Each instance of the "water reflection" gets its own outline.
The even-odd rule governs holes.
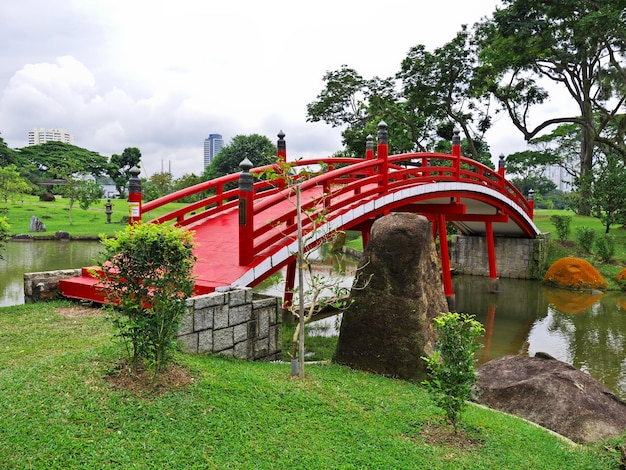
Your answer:
[[[487,294],[485,278],[460,276],[454,282],[458,310],[475,314],[486,328],[485,346],[478,354],[479,363],[508,354],[528,354],[532,356],[537,352],[545,352],[586,372],[603,383],[621,397],[626,399],[626,352],[624,347],[626,335],[625,294],[620,292],[596,293],[585,293],[545,287],[538,282],[500,279],[500,294]]]
[[[453,283],[458,311],[474,314],[485,327],[484,346],[477,354],[478,364],[504,355],[527,354],[532,356],[538,352],[544,352],[587,372],[600,381],[622,398],[626,400],[626,293],[616,292],[592,294],[545,287],[536,281],[500,279],[500,289],[498,294],[488,293],[486,278],[474,276],[454,276]],[[307,335],[338,335],[338,317],[331,317],[307,328]]]
[[[96,241],[76,241],[72,242],[60,241],[35,241],[15,242],[7,242],[2,254],[4,259],[0,259],[0,306],[24,304],[23,291],[23,276],[25,272],[34,272],[76,268],[93,265],[98,258],[102,245]]]

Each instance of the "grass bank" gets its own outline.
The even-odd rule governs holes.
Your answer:
[[[308,366],[305,381],[291,380],[287,364],[247,362],[212,356],[177,355],[178,365],[191,373],[194,381],[164,394],[135,394],[112,386],[107,380],[122,352],[113,342],[110,325],[101,311],[79,312],[59,302],[0,308],[0,468],[142,468],[369,469],[382,468],[406,469],[501,468],[530,469],[618,469],[619,454],[613,450],[616,441],[593,446],[574,447],[541,429],[520,420],[471,405],[463,417],[463,441],[451,443],[443,434],[432,435],[443,417],[421,386],[333,365]]]
[[[112,206],[111,223],[107,223],[105,210],[106,198],[94,204],[86,210],[81,209],[77,202],[72,209],[72,224],[70,224],[69,211],[69,201],[58,196],[54,202],[44,202],[33,196],[25,196],[23,201],[9,202],[7,212],[2,205],[0,212],[0,217],[5,217],[10,225],[10,234],[53,235],[58,231],[65,231],[75,237],[97,237],[101,234],[112,235],[124,228],[123,218],[129,214],[128,202],[124,199],[111,199]],[[29,225],[32,216],[36,216],[43,221],[46,226],[46,232],[37,234],[29,232]],[[182,204],[171,204],[164,208],[147,214],[144,220],[148,220],[168,212]]]

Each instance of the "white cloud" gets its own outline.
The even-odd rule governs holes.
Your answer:
[[[322,90],[324,73],[348,63],[366,77],[394,75],[410,48],[421,43],[432,49],[452,39],[463,23],[472,24],[493,11],[499,0],[442,0],[426,9],[422,3],[399,0],[346,2],[323,0],[306,4],[286,0],[210,2],[191,0],[93,0],[89,2],[24,0],[0,4],[0,17],[18,21],[7,30],[0,29],[0,41],[6,39],[14,46],[6,50],[0,70],[0,133],[11,147],[23,147],[31,127],[64,127],[74,135],[76,144],[108,156],[130,146],[141,149],[146,173],[150,174],[171,163],[175,175],[202,171],[203,140],[210,133],[221,133],[228,142],[234,135],[260,133],[274,141],[280,129],[286,133],[288,153],[294,156],[326,156],[340,149],[340,131],[322,123],[306,123],[306,106]],[[38,21],[39,15],[26,14],[36,10],[53,21]],[[18,20],[29,17],[36,23]]]

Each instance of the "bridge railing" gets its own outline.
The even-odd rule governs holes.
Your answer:
[[[292,185],[297,184],[307,197],[303,204],[303,211],[308,214],[315,210],[324,211],[324,219],[330,220],[360,201],[415,185],[449,181],[474,184],[494,189],[516,203],[532,220],[533,205],[505,177],[503,164],[497,171],[460,154],[460,140],[456,134],[451,154],[435,153],[411,153],[387,156],[386,124],[380,123],[376,156],[374,156],[372,138],[368,137],[365,159],[343,158],[316,158],[286,163],[286,150],[283,133],[279,134],[278,163],[249,170],[253,175],[257,175],[251,191],[253,219],[244,232],[240,231],[240,245],[245,244],[247,253],[240,262],[248,265],[252,256],[296,236],[296,207]],[[242,173],[228,175],[175,192],[143,205],[141,214],[148,213],[172,202],[178,202],[188,197],[205,192],[207,197],[152,219],[152,223],[175,223],[181,226],[189,226],[225,211],[237,211],[241,194],[237,185]],[[284,209],[280,215],[272,218],[263,214],[278,204],[284,204]],[[304,230],[309,232],[315,229],[313,220],[305,217]],[[275,178],[265,179],[259,176],[272,172]]]

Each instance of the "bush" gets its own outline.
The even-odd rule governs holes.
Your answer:
[[[179,323],[186,310],[186,300],[193,292],[192,270],[195,259],[192,253],[191,234],[175,227],[155,224],[137,224],[129,226],[115,238],[102,238],[105,246],[104,260],[101,264],[108,299],[115,308],[114,326],[127,347],[131,369],[134,373],[142,362],[153,371],[153,380],[156,381],[159,372],[165,369],[170,359],[171,352],[175,349]]]
[[[578,241],[581,246],[587,253],[591,253],[593,246],[595,238],[596,232],[588,226],[581,226],[576,229],[576,234]]]
[[[4,249],[5,244],[9,237],[10,226],[9,225],[4,217],[0,217],[0,250]],[[0,259],[3,259],[2,253],[0,251]]]
[[[613,237],[607,234],[604,234],[596,240],[596,246],[597,254],[603,262],[607,262],[611,260],[615,253],[615,243]]]
[[[556,229],[557,233],[557,239],[564,240],[568,239],[570,232],[570,228],[571,216],[557,215],[551,215],[550,220],[554,225]]]
[[[625,268],[620,271],[616,277],[616,280],[619,286],[622,291],[626,291],[626,268]]]
[[[438,340],[433,354],[423,358],[429,371],[430,381],[424,383],[435,404],[444,410],[448,421],[452,423],[456,432],[459,416],[465,405],[466,400],[470,397],[472,385],[476,382],[474,353],[482,346],[478,340],[484,330],[483,326],[475,320],[473,315],[447,312],[441,314],[434,319],[434,327],[438,334]]]

